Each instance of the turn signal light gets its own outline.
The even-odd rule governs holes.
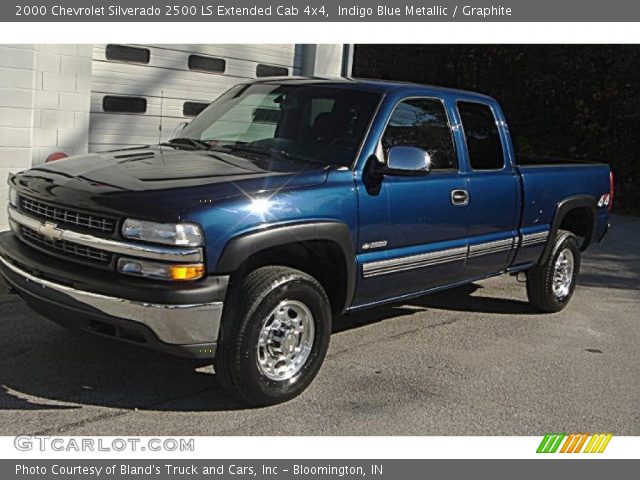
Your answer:
[[[202,263],[190,264],[171,264],[149,261],[141,259],[120,258],[118,262],[118,271],[124,274],[154,279],[170,281],[181,281],[196,280],[204,277],[204,266]]]
[[[202,264],[195,264],[191,265],[171,265],[169,268],[172,280],[193,280],[198,279],[202,277],[204,273],[204,268]]]

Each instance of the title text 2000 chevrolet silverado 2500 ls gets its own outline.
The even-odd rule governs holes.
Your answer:
[[[263,405],[288,400],[303,391],[317,374],[327,350],[334,316],[447,288],[504,273],[526,272],[528,296],[532,305],[545,312],[560,311],[571,298],[580,264],[580,253],[605,235],[613,193],[609,166],[597,164],[555,163],[544,159],[520,164],[515,157],[507,125],[497,102],[479,94],[423,86],[373,81],[290,78],[255,81],[233,87],[199,115],[176,138],[164,144],[80,156],[32,168],[10,178],[10,231],[0,236],[0,268],[8,284],[38,312],[61,323],[170,352],[212,358],[224,385],[252,404]]]

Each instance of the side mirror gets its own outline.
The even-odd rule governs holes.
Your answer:
[[[430,156],[428,152],[420,148],[409,146],[394,146],[389,149],[387,156],[387,162],[383,169],[383,174],[395,176],[419,176],[428,174],[431,170],[432,166]]]
[[[181,135],[180,134],[188,124],[188,122],[184,121],[178,124],[173,131],[172,136],[169,138],[177,138]]]

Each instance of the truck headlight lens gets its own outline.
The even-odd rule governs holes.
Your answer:
[[[203,242],[203,236],[200,228],[198,225],[186,223],[176,224],[157,223],[132,219],[126,219],[121,230],[124,237],[131,239],[176,246],[201,246]]]
[[[17,196],[17,192],[13,187],[9,187],[9,203],[11,207],[17,208],[18,201]]]
[[[127,258],[120,258],[118,261],[118,271],[122,273],[135,276],[170,281],[181,281],[196,280],[200,278],[204,275],[204,267],[202,263],[192,264],[167,264],[156,262]]]

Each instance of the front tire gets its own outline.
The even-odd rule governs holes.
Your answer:
[[[225,308],[215,362],[216,373],[226,389],[237,394],[250,405],[257,406],[272,405],[292,399],[304,391],[316,376],[324,360],[329,344],[332,319],[330,304],[324,289],[315,279],[302,271],[280,266],[269,266],[256,269],[244,278],[237,291],[231,292],[229,308]]]
[[[533,267],[527,271],[527,294],[530,303],[540,311],[550,313],[557,312],[565,308],[573,295],[580,266],[580,249],[577,237],[570,232],[561,230],[557,233],[552,251],[546,261]]]

